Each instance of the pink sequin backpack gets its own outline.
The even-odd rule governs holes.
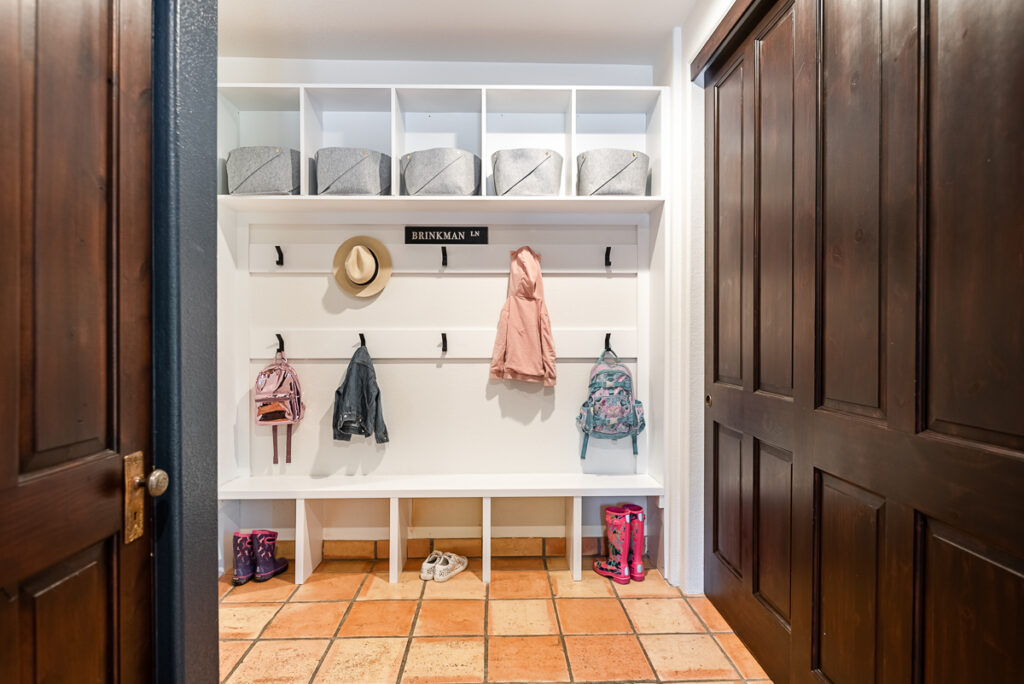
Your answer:
[[[286,462],[291,463],[291,442],[292,426],[303,418],[305,408],[302,399],[302,393],[297,374],[282,352],[278,352],[273,362],[262,370],[257,376],[254,389],[255,419],[257,424],[272,425],[274,446],[273,464],[278,464],[278,425],[287,425],[286,448]]]

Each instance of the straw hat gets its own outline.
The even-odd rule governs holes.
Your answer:
[[[387,248],[377,239],[366,236],[357,236],[345,241],[336,252],[333,264],[333,271],[336,281],[343,290],[357,297],[370,297],[382,291],[391,276],[392,270],[392,261]]]

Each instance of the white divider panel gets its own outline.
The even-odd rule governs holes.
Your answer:
[[[289,359],[349,359],[359,346],[359,334],[364,333],[372,358],[377,359],[458,359],[489,360],[492,356],[497,328],[420,330],[408,329],[277,329],[261,328],[252,330],[249,349],[251,359],[272,359],[277,349],[276,334],[281,334],[285,342],[285,352]],[[611,345],[620,358],[631,359],[638,357],[637,329],[616,328],[612,329],[566,329],[553,328],[555,350],[559,360],[574,359],[593,360],[603,347],[605,334],[611,333]],[[442,333],[446,334],[448,351],[442,352]]]
[[[390,497],[389,572],[389,583],[398,583],[407,556],[407,547],[408,533],[412,518],[412,500],[406,498]]]
[[[492,537],[492,501],[491,497],[486,496],[482,498],[482,569],[482,580],[485,584],[489,584],[491,579]]]
[[[295,579],[295,584],[301,584],[305,582],[322,560],[323,546],[323,526],[324,520],[323,501],[297,498],[295,502],[296,508]]]
[[[522,244],[447,245],[448,267],[442,266],[441,245],[404,245],[384,241],[391,255],[394,274],[507,274],[510,266],[510,253]],[[544,274],[637,274],[637,246],[614,244],[545,244],[534,247],[542,256],[542,269]],[[340,243],[308,244],[254,244],[250,246],[250,273],[332,273],[333,260]],[[277,265],[276,245],[281,247],[284,265]],[[611,266],[605,266],[605,254],[609,246]]]
[[[580,581],[582,576],[582,496],[577,496],[565,498],[565,522],[566,556],[567,562],[574,581]]]

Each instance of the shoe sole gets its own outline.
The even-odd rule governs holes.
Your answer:
[[[267,575],[262,575],[256,574],[253,578],[254,581],[259,582],[264,582],[269,580],[278,575],[282,574],[288,570],[288,566],[286,566],[279,570]]]
[[[443,583],[467,569],[468,565],[453,572],[446,577],[442,579],[438,579],[436,576],[433,578],[435,582]]]
[[[615,574],[611,573],[606,573],[599,570],[595,567],[593,571],[600,576],[608,578],[620,585],[625,585],[629,584],[631,577],[626,577],[624,578]]]

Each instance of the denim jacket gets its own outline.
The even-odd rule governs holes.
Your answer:
[[[389,441],[387,430],[382,414],[381,398],[372,361],[365,346],[360,346],[353,355],[342,384],[336,391],[333,421],[334,440],[349,441],[353,434],[368,436],[374,434],[377,443],[385,443]]]

